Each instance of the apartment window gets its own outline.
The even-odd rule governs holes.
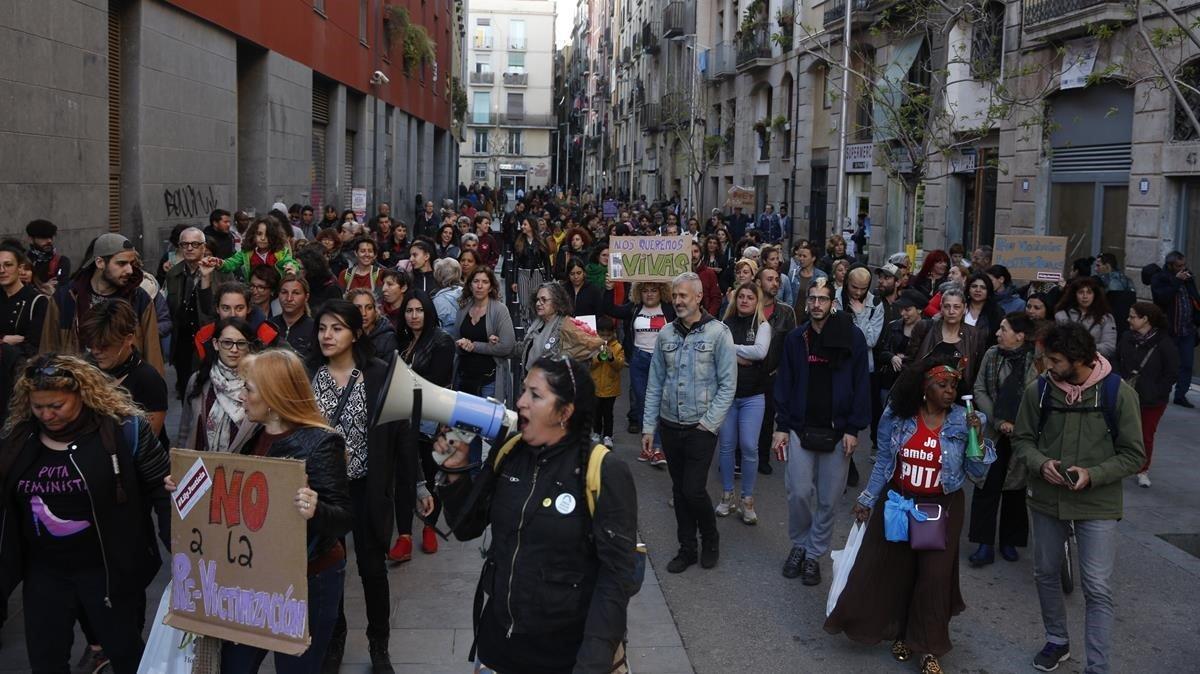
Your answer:
[[[479,154],[484,154],[488,153],[488,131],[476,131],[474,138],[474,153]]]
[[[487,177],[487,163],[483,162],[473,162],[473,180],[478,181],[485,181]]]
[[[522,119],[524,116],[524,107],[523,103],[524,93],[507,93],[507,111],[509,116],[514,119]]]
[[[974,79],[993,79],[1000,74],[1003,52],[1003,37],[1005,13],[1005,4],[998,2],[992,2],[985,5],[983,17],[974,24],[971,47],[971,74]]]
[[[368,7],[368,0],[359,0],[358,21],[358,36],[361,43],[367,45],[367,34],[368,16],[369,12]]]
[[[508,54],[508,65],[507,72],[514,73],[525,73],[525,52],[510,52]]]
[[[831,109],[833,104],[833,92],[834,94],[832,74],[833,68],[827,65],[823,68],[824,74],[822,85],[822,103],[823,109]]]
[[[490,62],[484,61],[476,61],[475,66],[475,72],[480,73],[488,73],[492,72]]]
[[[1185,86],[1180,87],[1184,97],[1193,113],[1200,117],[1200,94],[1195,93],[1200,90],[1200,60],[1194,60],[1179,68],[1176,72],[1176,81]],[[1200,133],[1193,125],[1185,108],[1177,100],[1173,104],[1173,139],[1177,141],[1194,141],[1200,139]]]
[[[508,135],[508,148],[507,150],[509,154],[518,155],[522,154],[523,140],[523,131],[510,131]]]
[[[511,20],[509,26],[509,49],[516,50],[526,50],[526,33],[524,20]]]
[[[493,30],[490,18],[477,18],[473,39],[473,45],[475,49],[492,49],[493,45]]]
[[[476,124],[487,124],[489,120],[489,114],[491,110],[490,96],[490,92],[477,92],[473,93],[472,108],[472,122]]]

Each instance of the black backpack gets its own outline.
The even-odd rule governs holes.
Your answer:
[[[1119,432],[1116,414],[1116,406],[1119,395],[1119,390],[1122,380],[1120,376],[1116,371],[1111,371],[1101,383],[1100,400],[1100,410],[1104,417],[1110,434],[1115,444]],[[1095,407],[1086,406],[1072,407],[1060,407],[1051,405],[1047,393],[1050,384],[1048,376],[1044,375],[1037,379],[1039,407],[1039,418],[1035,437],[1040,438],[1045,425],[1051,412],[1072,413],[1085,413],[1096,411]]]

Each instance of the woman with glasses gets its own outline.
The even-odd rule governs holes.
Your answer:
[[[277,297],[282,278],[277,270],[270,266],[261,265],[252,271],[249,286],[251,297],[251,308],[258,308],[267,320],[271,319],[282,314],[282,309]]]
[[[169,471],[168,457],[144,415],[124,389],[114,386],[110,377],[80,358],[50,353],[35,358],[16,381],[10,404],[10,413],[0,435],[0,455],[6,457],[0,485],[8,526],[0,527],[0,585],[8,590],[21,585],[28,665],[35,672],[68,672],[76,620],[90,623],[115,673],[136,673],[144,647],[141,635],[145,612],[145,589],[162,567],[150,512],[167,513],[165,481]],[[159,529],[159,540],[169,549],[169,532]]]
[[[246,321],[236,317],[227,317],[217,321],[212,342],[206,350],[204,362],[189,380],[177,438],[179,446],[199,451],[240,452],[261,426],[248,419],[243,401],[245,383],[238,369],[242,360],[259,347],[255,334]]]
[[[307,363],[318,408],[331,427],[345,439],[346,474],[354,519],[353,534],[358,572],[363,585],[367,622],[368,650],[373,667],[382,667],[389,664],[390,608],[389,585],[385,560],[394,523],[394,486],[396,462],[404,462],[408,476],[416,476],[416,455],[407,437],[407,424],[400,422],[376,424],[387,379],[388,365],[374,356],[374,345],[364,329],[362,312],[347,300],[330,300],[315,316],[319,349]],[[348,628],[342,606],[325,661],[325,667],[336,670],[342,659]],[[403,490],[415,490],[415,479],[398,486]],[[400,498],[411,503],[411,497],[406,495]]]
[[[574,320],[571,315],[573,306],[570,293],[561,282],[548,282],[539,287],[533,299],[535,316],[528,329],[519,351],[526,372],[543,356],[554,357],[563,354],[582,362],[589,362],[599,351],[604,342],[596,333],[587,326]],[[572,259],[568,264],[576,262]]]
[[[446,457],[443,467],[445,481],[438,490],[460,541],[476,538],[490,525],[492,539],[476,591],[475,632],[476,672],[529,672],[552,673],[620,671],[629,597],[634,591],[637,497],[629,467],[610,452],[600,460],[600,497],[594,501],[594,512],[585,491],[585,474],[590,463],[592,412],[596,404],[595,390],[586,364],[570,359],[541,358],[529,369],[517,407],[520,432],[498,466],[494,450],[478,475],[472,477],[469,446],[439,434],[433,450]]]

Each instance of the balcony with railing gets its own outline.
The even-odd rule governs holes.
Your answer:
[[[490,86],[494,84],[494,72],[469,72],[469,84],[475,86]]]
[[[647,21],[643,23],[642,32],[642,44],[644,53],[658,53],[660,46],[660,29],[658,21]]]
[[[734,75],[736,71],[736,55],[733,43],[725,42],[719,42],[710,50],[709,54],[706,78],[710,81],[718,81]]]
[[[528,73],[508,72],[503,74],[503,83],[505,86],[516,87],[523,87],[527,86],[529,77]]]
[[[512,127],[556,128],[557,124],[557,120],[554,115],[544,114],[533,114],[522,111],[511,111],[500,114],[496,122],[499,126]]]
[[[741,35],[738,43],[736,67],[738,71],[746,70],[767,65],[772,57],[772,52],[770,38],[771,32],[769,24],[765,21],[756,24]]]
[[[874,20],[877,8],[884,3],[880,0],[849,0],[852,2],[851,9],[851,28],[856,29],[868,25]],[[827,0],[824,6],[824,29],[828,31],[842,28],[847,0]]]
[[[656,132],[660,130],[662,126],[662,113],[661,104],[654,102],[647,102],[642,104],[641,111],[641,129],[646,132]]]
[[[686,125],[690,118],[690,107],[691,99],[689,94],[682,91],[669,91],[663,95],[661,104],[663,127],[672,128]]]
[[[688,35],[695,33],[696,18],[694,9],[696,3],[673,0],[667,3],[663,11],[663,37],[668,39]]]
[[[1099,24],[1114,24],[1129,20],[1130,14],[1124,3],[1107,0],[1023,0],[1023,11],[1024,33],[1031,39],[1037,41],[1057,40],[1086,34],[1091,26]]]
[[[466,122],[467,126],[495,126],[499,119],[499,114],[493,112],[475,111],[471,111]]]

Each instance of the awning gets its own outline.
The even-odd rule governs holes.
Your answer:
[[[906,39],[894,46],[888,63],[882,75],[875,83],[877,100],[873,103],[872,120],[875,141],[888,140],[894,137],[891,127],[891,121],[903,101],[903,86],[924,41],[924,35],[917,35]]]

